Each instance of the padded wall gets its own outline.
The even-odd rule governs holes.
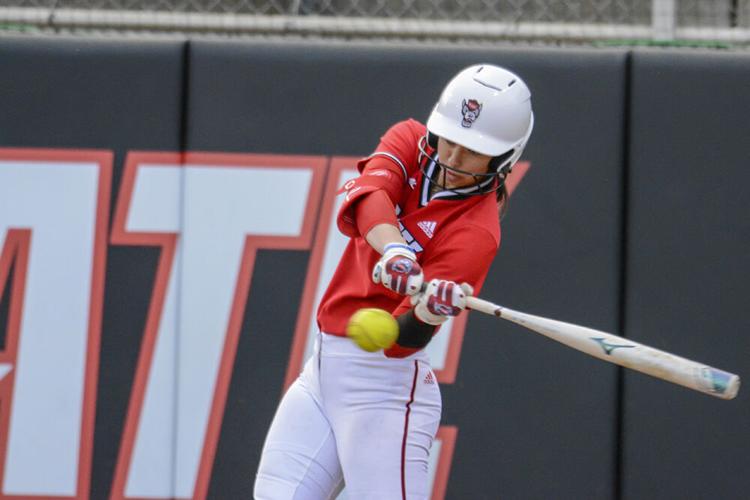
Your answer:
[[[750,246],[750,219],[747,208],[747,186],[750,181],[750,157],[747,146],[747,119],[750,108],[750,57],[744,54],[678,54],[637,50],[633,56],[630,143],[626,321],[628,337],[747,377],[750,357],[750,321],[747,316],[750,268],[747,251]],[[624,498],[746,498],[750,481],[746,451],[750,445],[750,399],[745,387],[732,402],[724,402],[627,371],[624,390]]]
[[[101,309],[101,325],[86,353],[95,367],[95,421],[91,421],[91,471],[81,470],[76,492],[47,491],[49,496],[101,499],[139,496],[137,488],[150,485],[148,497],[160,497],[250,498],[263,439],[292,367],[298,327],[315,274],[317,243],[328,229],[323,188],[333,187],[340,169],[371,152],[388,126],[409,116],[424,121],[444,84],[457,70],[475,62],[497,63],[520,73],[532,89],[536,122],[534,134],[522,160],[530,165],[511,198],[501,248],[481,296],[512,308],[616,333],[741,374],[750,368],[750,347],[743,307],[748,296],[746,251],[750,236],[743,195],[748,180],[745,142],[750,60],[746,55],[671,51],[373,46],[355,43],[300,43],[1,38],[0,51],[0,169],[21,156],[63,161],[70,154],[112,155],[111,183],[104,187],[103,263],[102,289],[91,288],[91,318]],[[453,380],[442,384],[444,425],[457,430],[444,499],[741,498],[748,487],[748,397],[727,403],[625,370],[619,384],[618,369],[505,322],[471,313]],[[207,292],[197,273],[226,260],[226,230],[243,221],[264,222],[270,213],[256,210],[283,198],[284,186],[258,194],[247,212],[227,212],[227,191],[206,189],[206,183],[250,178],[265,166],[277,174],[290,166],[310,170],[312,182],[287,195],[302,221],[300,234],[254,240],[235,271]],[[24,236],[35,246],[35,229],[20,225],[0,233],[0,449],[4,454],[14,431],[7,424],[14,397],[29,392],[14,379],[19,362],[13,342],[24,337],[24,324],[15,321],[39,289],[28,288],[24,306],[17,301],[18,282],[25,280]],[[180,321],[204,321],[224,287],[234,291],[228,321],[206,324],[206,336],[228,334],[220,355],[188,351]],[[191,408],[193,382],[209,395],[213,378],[192,378],[205,363],[217,369],[218,393],[211,401],[206,445],[190,438],[203,430],[191,418],[208,407]],[[165,417],[153,440],[138,438],[136,417],[148,406],[143,388],[158,378],[165,396],[156,400]],[[159,325],[173,328],[166,361],[153,353]],[[0,221],[24,219],[26,209],[0,201]],[[150,483],[149,444],[169,471]],[[20,176],[15,182],[4,194],[31,188]],[[195,297],[205,296],[206,314],[195,313]],[[186,227],[219,212],[216,224]],[[3,456],[6,480],[16,459]],[[153,225],[151,232],[127,224]],[[68,205],[41,208],[54,212]]]
[[[177,151],[181,150],[184,44],[180,42],[146,42],[55,38],[1,38],[0,44],[0,147],[36,150],[40,148],[102,150],[114,153],[110,206],[115,204],[127,152],[135,150]],[[106,257],[106,273],[102,322],[97,399],[91,489],[91,498],[105,498],[109,495],[131,390],[160,251],[155,247],[109,245]],[[49,207],[58,211],[65,207]]]

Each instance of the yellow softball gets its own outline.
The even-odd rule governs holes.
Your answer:
[[[346,328],[346,334],[362,349],[369,352],[374,352],[381,349],[386,349],[392,346],[395,342],[399,333],[399,329],[398,324],[392,315],[386,311],[378,308],[364,308],[359,310],[351,316]]]

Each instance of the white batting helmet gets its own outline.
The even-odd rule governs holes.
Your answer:
[[[534,121],[531,103],[531,92],[519,76],[503,68],[488,64],[472,65],[459,72],[446,86],[431,113],[427,122],[430,143],[434,148],[438,136],[482,154],[503,159],[493,166],[507,171],[519,159],[532,131]]]

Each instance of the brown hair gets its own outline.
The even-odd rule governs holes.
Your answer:
[[[502,186],[496,192],[496,198],[498,207],[499,217],[501,221],[504,218],[507,212],[509,204],[509,194],[505,182],[505,178],[499,180],[502,182]]]

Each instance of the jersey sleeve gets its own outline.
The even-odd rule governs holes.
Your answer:
[[[409,176],[418,165],[418,159],[419,153],[418,142],[424,134],[425,130],[424,126],[412,119],[408,119],[400,122],[391,127],[381,138],[379,143],[372,155],[368,158],[387,158],[395,164],[399,166],[403,174],[403,179],[405,183]]]
[[[382,190],[387,195],[394,207],[398,202],[402,191],[407,184],[409,170],[406,166],[416,162],[417,145],[416,140],[417,132],[414,120],[407,120],[396,124],[385,133],[373,154],[357,163],[360,176],[347,182],[338,192],[346,194],[337,216],[337,226],[344,235],[351,237],[361,236],[356,219],[356,205],[366,196],[375,191]]]
[[[355,209],[357,229],[359,234],[366,237],[371,230],[377,225],[386,224],[398,228],[398,221],[394,205],[390,200],[384,190],[377,190],[362,198],[360,202],[356,204]]]

